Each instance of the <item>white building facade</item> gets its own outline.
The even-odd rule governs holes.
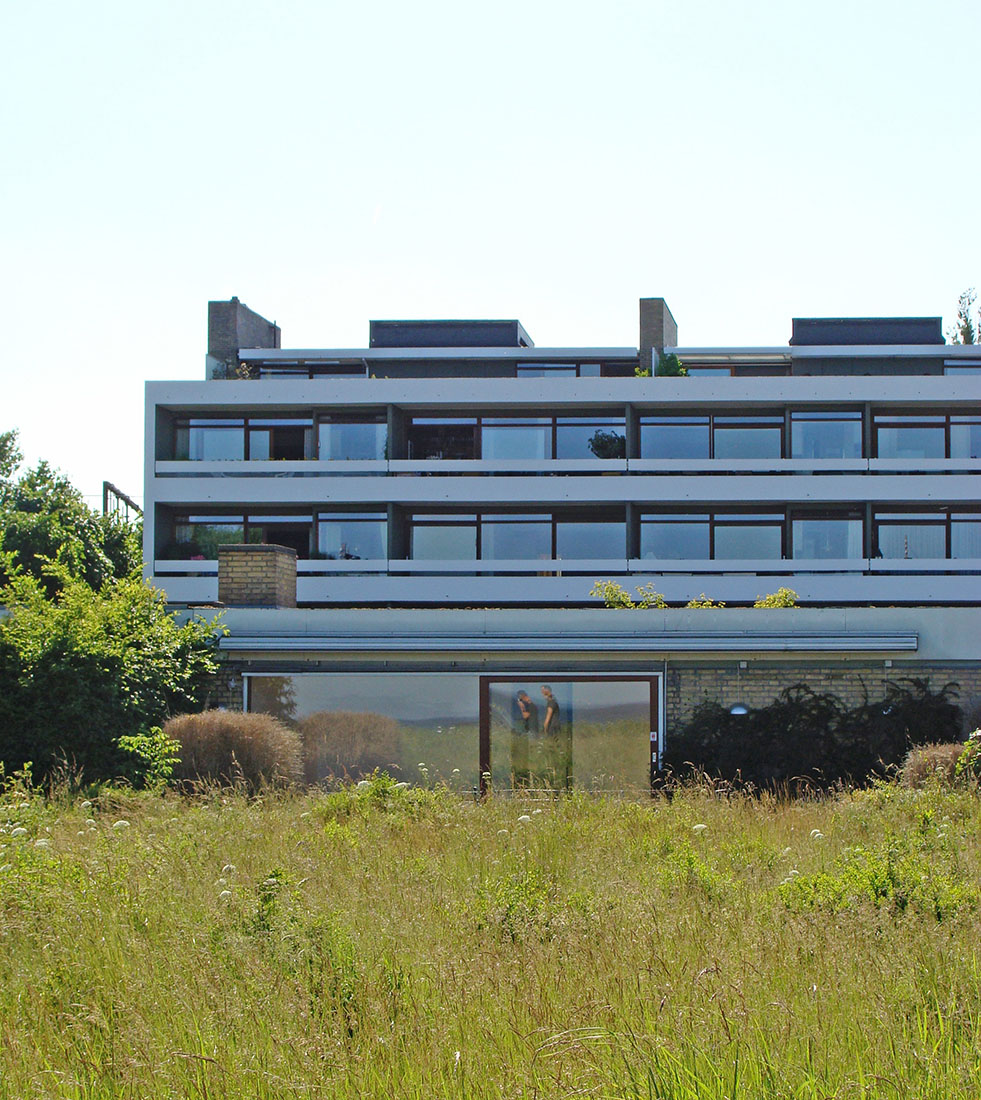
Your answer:
[[[575,703],[574,676],[606,677],[606,709],[631,692],[658,744],[670,719],[666,678],[672,666],[748,669],[756,661],[854,662],[916,661],[916,607],[967,614],[981,599],[981,361],[978,349],[944,344],[939,318],[797,319],[785,347],[683,347],[663,299],[642,299],[637,347],[537,348],[517,321],[373,322],[367,348],[282,349],[278,329],[234,300],[211,303],[208,378],[201,382],[148,383],[145,546],[148,575],[176,606],[214,605],[218,600],[218,546],[273,543],[297,551],[297,607],[290,622],[275,609],[251,613],[246,642],[229,637],[244,676],[362,674],[384,667],[406,675],[451,675],[460,664],[491,679],[468,690],[483,742],[492,736],[495,683],[507,694],[527,676],[567,675],[566,709],[585,714],[587,687]],[[595,581],[650,587],[678,607],[703,594],[728,605],[684,646],[665,620],[625,648],[612,612],[597,633]],[[789,612],[776,650],[741,612],[736,630],[726,627],[727,614],[782,586],[795,590],[801,610]],[[447,646],[446,625],[478,608],[497,609],[484,620],[499,623],[476,649]],[[863,608],[862,626],[852,639],[836,630],[817,643],[806,609]],[[952,642],[930,659],[975,677],[976,659]],[[522,618],[522,640],[506,644],[508,611]],[[492,767],[485,743],[468,771]],[[444,641],[424,626],[437,611]],[[384,623],[399,622],[386,649]],[[688,375],[662,377],[681,361]],[[266,649],[254,616],[265,615]],[[378,701],[378,683],[361,693]]]

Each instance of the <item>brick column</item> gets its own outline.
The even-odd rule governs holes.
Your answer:
[[[297,552],[293,548],[270,544],[228,544],[218,548],[218,601],[227,606],[280,607],[296,607]]]

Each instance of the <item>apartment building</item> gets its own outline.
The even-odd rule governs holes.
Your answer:
[[[809,678],[856,693],[887,668],[955,673],[975,691],[979,665],[971,628],[981,593],[981,356],[976,348],[944,344],[940,318],[796,318],[786,346],[713,348],[679,345],[676,323],[663,299],[641,299],[637,346],[538,348],[517,320],[372,321],[367,347],[283,349],[278,328],[236,300],[210,303],[206,380],[148,383],[145,548],[148,573],[175,606],[252,603],[226,611],[236,701],[297,716],[334,712],[386,714],[406,729],[455,730],[424,742],[401,733],[400,767],[426,743],[437,768],[470,783],[504,767],[516,729],[556,713],[563,728],[581,730],[568,772],[581,782],[631,782],[656,757],[668,727],[705,694],[765,701],[785,682]],[[705,592],[726,610],[610,613],[589,592],[597,579],[653,588],[677,608]],[[237,599],[234,578],[264,554],[277,584]],[[611,773],[610,728],[636,724],[629,764]],[[756,598],[783,585],[797,592],[799,609],[752,610]],[[219,558],[229,578],[219,600]]]

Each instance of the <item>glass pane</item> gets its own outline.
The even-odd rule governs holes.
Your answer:
[[[412,529],[412,545],[411,556],[413,560],[471,560],[476,558],[476,526],[435,525],[429,526],[416,525]]]
[[[551,426],[489,426],[485,424],[482,428],[481,441],[481,451],[483,459],[545,459],[551,457]]]
[[[781,458],[781,429],[768,427],[724,427],[716,425],[714,437],[714,457],[728,459]]]
[[[641,439],[641,457],[649,459],[700,458],[708,459],[709,455],[709,427],[707,417],[702,423],[692,424],[642,424],[640,429]]]
[[[431,423],[414,423],[409,429],[409,458],[418,460],[435,459],[462,460],[475,458],[475,443],[476,427],[475,423]]]
[[[781,559],[782,554],[782,530],[780,526],[754,525],[725,525],[715,526],[715,559],[726,560]]]
[[[964,558],[981,559],[981,516],[967,521],[957,520],[952,521],[951,528],[951,558]]]
[[[981,422],[976,423],[952,423],[950,429],[950,458],[981,458]]]
[[[604,459],[625,457],[625,429],[622,421],[611,421],[607,423],[592,422],[588,424],[558,423],[556,430],[556,458],[560,459],[599,458]]]
[[[572,785],[601,790],[638,791],[650,789],[651,731],[656,729],[656,708],[652,714],[650,681],[547,681],[528,679],[490,684],[491,765],[492,785],[495,789],[527,788],[562,789]]]
[[[244,459],[244,431],[242,427],[232,428],[192,427],[188,429],[188,450],[187,457],[192,460],[206,461],[239,460]]]
[[[820,419],[808,419],[793,415],[792,420],[792,458],[849,459],[862,458],[862,428],[860,416],[848,420]]]
[[[879,556],[890,559],[942,558],[946,557],[945,542],[945,527],[941,524],[881,523],[878,527],[878,544]]]
[[[241,521],[237,523],[220,524],[198,523],[175,523],[174,543],[169,556],[176,558],[215,560],[218,555],[217,550],[219,545],[228,544],[241,544],[245,542],[243,525]]]
[[[256,461],[271,459],[271,431],[267,429],[251,429],[249,433],[249,454],[250,460]]]
[[[835,559],[858,558],[863,556],[862,538],[863,534],[863,520],[856,518],[809,518],[792,520],[793,557],[799,559]]]
[[[640,532],[640,552],[642,558],[648,558],[670,560],[708,560],[710,556],[709,526],[708,520],[690,523],[661,521],[642,521]]]
[[[877,430],[877,453],[879,458],[943,458],[945,449],[944,428],[937,426],[928,426],[886,427],[880,426]]]
[[[321,422],[318,427],[319,439],[319,456],[321,460],[380,460],[387,457],[387,427],[386,423],[366,422],[351,423],[339,422]]]
[[[484,519],[481,530],[481,558],[490,560],[551,559],[551,525],[550,521],[530,522],[495,522]]]
[[[625,534],[625,527],[623,523],[615,522],[573,522],[561,521],[556,524],[556,554],[558,558],[569,559],[605,559],[624,558],[626,553]]]
[[[576,377],[578,373],[576,365],[558,364],[519,364],[516,369],[516,376],[521,377]]]
[[[318,673],[273,677],[250,677],[250,710],[271,713],[297,727],[303,741],[307,781],[316,782],[334,777],[362,778],[378,768],[402,780],[418,783],[446,782],[452,789],[467,793],[479,784],[479,688],[476,674],[444,674]]]
[[[318,552],[324,559],[349,560],[355,559],[378,560],[387,559],[387,522],[383,519],[354,519],[335,518],[328,520],[321,520],[318,525]]]

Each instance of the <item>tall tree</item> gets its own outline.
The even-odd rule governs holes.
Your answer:
[[[978,343],[981,336],[981,308],[979,308],[976,321],[971,315],[971,310],[976,300],[976,293],[974,288],[968,288],[959,296],[956,322],[947,329],[947,336],[952,344],[971,345]]]
[[[32,469],[19,473],[22,457],[17,446],[16,431],[0,432],[0,547],[15,555],[15,563],[41,581],[51,595],[60,583],[60,573],[45,571],[45,561],[59,559],[72,575],[97,588],[110,578],[126,576],[141,564],[139,527],[114,516],[103,516],[88,506],[80,492],[61,474],[42,460]],[[10,577],[0,561],[0,585]]]

